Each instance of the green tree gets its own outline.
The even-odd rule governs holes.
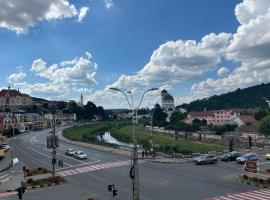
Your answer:
[[[270,134],[270,116],[268,116],[264,118],[260,121],[259,126],[259,132],[265,135],[265,136],[269,136]]]
[[[259,109],[259,111],[258,109],[254,115],[255,119],[259,121],[265,117],[269,114],[267,110],[265,109]]]
[[[156,126],[165,126],[167,123],[166,118],[167,120],[167,113],[163,112],[163,111],[160,105],[159,104],[155,104],[155,106],[153,112],[153,125]]]
[[[88,101],[86,105],[84,107],[84,118],[87,119],[92,119],[94,114],[96,114],[96,110],[97,108],[95,104],[93,103],[94,102]]]
[[[182,113],[179,111],[175,111],[171,114],[170,119],[170,123],[171,125],[175,125],[179,123],[181,121],[186,118],[186,114]]]

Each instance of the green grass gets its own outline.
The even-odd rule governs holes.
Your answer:
[[[132,125],[121,125],[117,126],[112,123],[97,123],[86,126],[73,128],[68,130],[64,132],[64,136],[70,139],[96,143],[98,143],[96,136],[106,131],[110,131],[112,136],[118,140],[122,142],[128,143],[132,143]],[[187,154],[194,153],[206,153],[210,151],[221,151],[225,149],[224,146],[213,144],[205,143],[197,141],[187,140],[183,139],[179,139],[176,141],[172,138],[167,137],[162,135],[154,134],[153,138],[154,142],[154,147],[156,151],[160,151],[166,153],[173,153],[175,149],[177,153]],[[138,137],[138,144],[142,145],[145,149],[150,149],[150,145],[149,140],[150,132],[145,131],[144,127],[140,126],[136,128],[136,133]],[[173,147],[175,143],[175,148]]]
[[[215,144],[210,144],[197,141],[187,140],[183,139],[179,139],[175,141],[171,138],[156,134],[155,133],[153,138],[154,142],[154,145],[155,149],[168,153],[169,153],[173,150],[174,142],[178,153],[190,153],[195,152],[206,153],[210,151],[221,151],[225,149],[223,146]],[[132,133],[132,127],[130,124],[129,126],[125,126],[118,129],[115,129],[115,128],[111,131],[111,135],[117,139],[128,143],[131,142],[130,137]],[[146,144],[146,146],[144,145],[147,149],[148,145],[147,143],[149,140],[150,132],[145,131],[143,127],[139,127],[136,129],[136,133],[138,136],[138,143],[141,144]]]

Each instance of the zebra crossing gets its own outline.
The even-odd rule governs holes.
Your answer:
[[[229,194],[222,196],[217,197],[209,199],[207,200],[270,200],[270,189],[260,189],[262,190],[257,190],[253,191],[245,192],[234,194]]]
[[[6,173],[7,174],[2,173],[1,175],[0,173],[0,184],[5,182],[13,178],[13,176]]]
[[[130,160],[126,160],[128,161],[120,161],[107,163],[97,164],[93,164],[77,168],[73,169],[66,170],[58,172],[59,175],[62,176],[70,176],[78,174],[86,173],[94,171],[106,169],[116,167],[128,165],[130,164]]]

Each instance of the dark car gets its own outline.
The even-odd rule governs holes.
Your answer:
[[[200,165],[203,164],[207,164],[211,163],[213,164],[217,163],[217,157],[213,154],[204,154],[196,158],[194,159],[196,160],[194,160],[196,164]]]
[[[226,162],[231,161],[235,161],[237,157],[239,157],[242,155],[238,152],[229,152],[227,153],[226,153],[221,156],[221,160],[224,161],[228,161]]]

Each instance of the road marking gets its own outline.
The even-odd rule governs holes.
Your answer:
[[[259,163],[259,165],[261,165],[270,164],[270,162],[262,162],[264,163]]]
[[[17,193],[18,192],[6,192],[4,193],[0,193],[0,197],[5,197],[13,195]]]
[[[35,152],[46,157],[50,159],[52,159],[52,157],[51,157],[36,150],[29,147],[26,147],[26,148]],[[65,162],[64,163],[64,164],[70,167],[74,166]]]
[[[213,198],[209,199],[210,200],[270,200],[270,189],[261,189],[263,190],[250,191],[241,193],[233,194],[226,195]]]
[[[93,165],[86,166],[70,170],[59,171],[61,172],[57,173],[62,176],[70,176],[78,174],[86,173],[94,171],[98,171],[99,170],[112,168],[122,166],[128,165],[130,164],[130,160],[126,160],[128,161],[122,161],[110,163],[105,163]]]
[[[70,167],[65,167],[60,169],[60,168],[55,170],[58,170],[56,171],[68,169],[80,166],[92,164],[100,162],[102,160],[95,160],[97,161],[89,162],[88,162],[84,164],[80,164],[74,165]]]

